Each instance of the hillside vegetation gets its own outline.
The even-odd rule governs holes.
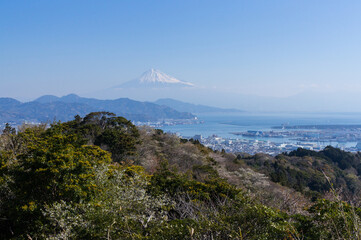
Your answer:
[[[65,123],[57,122],[48,127],[44,125],[31,126],[23,125],[17,131],[7,124],[0,137],[0,239],[361,239],[359,198],[361,167],[361,154],[351,154],[328,146],[321,153],[301,149],[274,157],[262,154],[253,155],[218,152],[203,146],[197,141],[181,139],[171,134],[147,127],[136,127],[126,119],[107,112],[94,112],[83,118],[76,116],[74,120]]]

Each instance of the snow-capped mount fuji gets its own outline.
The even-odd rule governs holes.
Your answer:
[[[140,77],[134,80],[129,81],[122,84],[114,87],[115,88],[154,88],[185,87],[194,87],[194,84],[193,84],[189,82],[181,81],[158,70],[154,69],[150,69],[142,74]]]

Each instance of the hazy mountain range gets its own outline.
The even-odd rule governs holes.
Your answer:
[[[229,109],[213,107],[204,105],[187,103],[169,98],[165,98],[163,99],[159,99],[153,103],[170,107],[178,111],[183,112],[190,112],[194,114],[203,113],[214,113],[219,112],[217,113],[234,112],[242,112],[241,110],[235,109]]]
[[[178,120],[195,119],[195,115],[191,113],[218,112],[222,112],[237,111],[239,110],[223,109],[200,105],[196,105],[171,99],[160,99],[154,103],[137,101],[126,98],[121,98],[113,100],[101,100],[93,98],[86,98],[78,96],[74,94],[70,94],[62,97],[58,97],[53,95],[45,95],[30,102],[23,103],[17,100],[10,98],[0,98],[0,125],[7,122],[14,124],[20,124],[24,122],[43,122],[56,120],[67,121],[72,119],[76,115],[83,116],[91,112],[100,111],[108,111],[124,117],[133,121],[139,121],[143,122],[150,121],[158,121],[168,119]]]
[[[121,97],[126,97],[142,101],[149,101],[154,102],[159,99],[165,99],[169,98],[194,103],[201,105],[207,105],[225,108],[232,108],[241,109],[246,111],[289,112],[361,112],[361,99],[358,93],[342,92],[326,92],[318,92],[309,90],[301,93],[287,93],[288,97],[260,96],[253,94],[242,94],[238,92],[230,86],[225,85],[223,89],[206,86],[198,86],[195,84],[175,78],[158,70],[151,69],[135,79],[110,88],[103,89],[92,93],[86,96],[96,97],[100,99],[113,99]],[[241,92],[247,92],[246,88]],[[172,103],[172,107],[177,107]]]
[[[45,95],[31,102],[23,103],[14,99],[8,98],[0,98],[0,123],[10,122],[14,124],[20,124],[23,122],[42,122],[56,120],[66,121],[72,119],[76,115],[83,116],[91,112],[98,111],[108,111],[127,118],[134,121],[155,121],[167,119],[194,119],[195,116],[187,112],[180,112],[167,106],[155,104],[155,103],[135,101],[127,98],[121,98],[113,100],[100,100],[92,98],[84,98],[73,94],[62,97],[58,97],[51,95]]]
[[[314,92],[295,95],[287,98],[265,97],[237,94],[233,92],[226,92],[212,88],[201,88],[192,83],[179,80],[155,69],[151,69],[143,74],[138,78],[101,91],[87,98],[72,94],[61,97],[50,95],[43,96],[33,101],[24,103],[10,98],[0,98],[0,124],[7,122],[19,124],[25,121],[32,122],[40,122],[56,120],[66,121],[70,120],[76,115],[84,116],[90,112],[99,111],[106,111],[113,112],[134,121],[157,121],[167,119],[194,119],[196,114],[202,113],[241,112],[237,109],[249,111],[301,111],[310,112],[314,111],[331,112],[352,112],[361,111],[361,102],[358,94],[349,94],[341,99],[339,93],[329,94],[321,94]],[[229,106],[235,108],[221,108],[217,106]],[[94,98],[98,93],[98,98],[109,100],[102,100]]]

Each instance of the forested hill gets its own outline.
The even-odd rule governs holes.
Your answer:
[[[73,94],[71,94],[60,98],[55,96],[47,95],[39,98],[32,102],[22,103],[14,99],[8,98],[0,98],[0,122],[10,122],[16,124],[20,124],[23,122],[41,122],[57,120],[65,121],[69,121],[76,115],[85,116],[87,113],[97,111],[109,111],[128,118],[133,121],[157,121],[167,119],[194,119],[195,116],[190,113],[184,112],[180,112],[172,108],[166,106],[162,106],[152,103],[136,101],[126,98],[121,98],[113,100],[101,100],[90,98],[83,98]]]
[[[7,124],[0,137],[0,239],[359,239],[361,228],[360,223],[361,211],[359,207],[360,173],[360,156],[329,147],[320,152],[309,151],[301,149],[274,157],[262,154],[250,155],[242,153],[234,154],[214,151],[201,145],[198,141],[188,140],[147,127],[138,128],[126,119],[107,112],[95,112],[82,117],[77,116],[74,120],[62,123],[56,123],[49,128],[44,125],[23,125],[16,130]]]

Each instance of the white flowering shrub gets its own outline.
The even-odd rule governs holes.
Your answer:
[[[147,177],[139,167],[122,168],[118,167],[106,167],[102,166],[95,170],[97,190],[91,201],[77,204],[61,201],[46,207],[43,213],[46,218],[49,219],[52,233],[47,233],[45,238],[54,240],[67,239],[82,239],[86,238],[91,239],[136,239],[146,235],[147,229],[150,225],[161,224],[167,217],[167,207],[171,205],[170,200],[162,196],[154,197],[147,193],[147,186],[149,183]]]

